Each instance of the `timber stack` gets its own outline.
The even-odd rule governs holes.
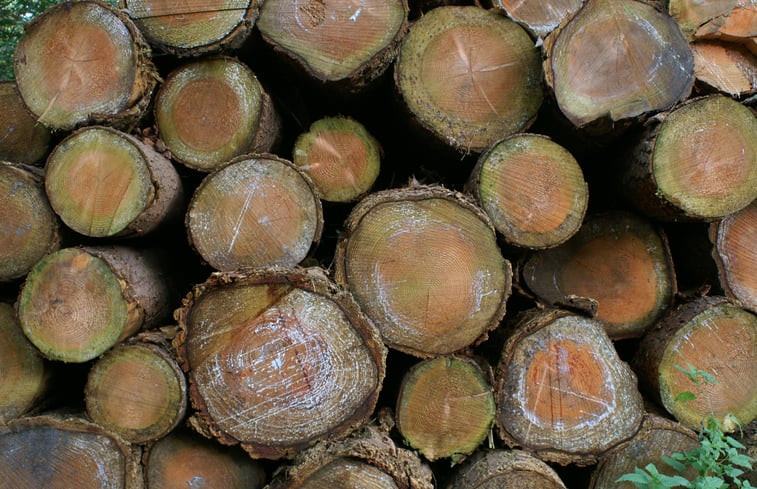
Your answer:
[[[31,19],[15,50],[15,78],[0,85],[0,487],[107,487],[128,489],[182,487],[403,489],[460,488],[631,488],[619,476],[697,446],[697,431],[712,420],[757,451],[737,427],[757,424],[757,14],[751,2],[675,0],[239,0],[200,2],[75,0],[56,4]]]

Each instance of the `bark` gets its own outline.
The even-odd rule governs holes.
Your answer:
[[[523,451],[490,450],[478,452],[462,466],[456,468],[450,481],[445,487],[449,489],[528,489],[532,488],[549,489],[565,489],[565,486],[556,472],[545,463]]]
[[[335,262],[336,281],[352,292],[360,306],[378,327],[386,344],[395,349],[420,357],[428,357],[456,352],[483,341],[491,329],[497,327],[505,312],[505,304],[511,290],[511,268],[509,262],[503,258],[496,242],[495,232],[484,212],[462,195],[440,187],[420,187],[383,191],[368,196],[355,207],[346,222],[337,247]]]
[[[278,269],[245,273],[215,274],[189,294],[176,314],[181,331],[174,341],[180,362],[190,381],[190,398],[197,413],[191,421],[194,428],[207,436],[214,436],[223,444],[239,444],[254,458],[278,459],[291,456],[320,440],[342,438],[367,421],[375,406],[384,376],[386,351],[374,326],[362,314],[350,296],[330,283],[319,269],[293,270]]]
[[[59,223],[51,207],[43,189],[41,172],[36,168],[0,161],[0,283],[22,278],[41,259],[46,255],[60,248]]]
[[[757,314],[757,249],[755,245],[757,241],[757,202],[754,202],[744,209],[717,222],[712,224],[710,228],[711,239],[713,243],[712,255],[718,268],[720,283],[726,295],[741,302],[745,308]]]
[[[480,157],[471,175],[468,185],[469,191],[474,195],[491,219],[496,229],[509,244],[525,248],[538,249],[554,247],[566,241],[580,229],[588,204],[588,189],[580,165],[567,150],[543,136],[528,134],[520,134],[502,140]]]
[[[6,82],[0,82],[0,112],[3,116],[0,120],[0,161],[8,161],[31,165],[36,163],[46,155],[50,143],[51,133],[44,125],[38,124],[32,114],[28,112],[16,88],[16,84],[10,80]]]
[[[447,145],[459,151],[480,153],[502,138],[526,130],[534,121],[542,100],[541,72],[538,52],[528,34],[514,22],[502,16],[478,7],[459,7],[451,6],[432,9],[414,23],[404,40],[395,67],[395,84],[409,111],[423,128]]]
[[[502,10],[511,18],[525,27],[537,38],[544,38],[561,24],[571,18],[584,4],[586,0],[528,0],[524,1],[510,0],[491,0],[493,7]]]
[[[264,267],[273,266],[292,267],[303,261],[320,238],[323,224],[322,207],[315,188],[305,173],[290,162],[272,155],[243,155],[207,176],[195,191],[186,214],[186,225],[190,243],[206,262],[217,270],[230,271],[243,267]]]
[[[497,380],[496,393],[498,403],[497,424],[501,438],[510,446],[520,446],[546,461],[567,464],[590,465],[611,448],[634,435],[640,427],[643,415],[643,405],[634,374],[618,357],[600,322],[559,310],[534,310],[525,313],[517,320],[513,333],[504,345],[496,375]]]
[[[271,99],[248,66],[235,59],[227,57],[211,57],[188,62],[171,72],[157,93],[154,111],[159,135],[175,160],[192,169],[207,172],[213,171],[235,157],[250,152],[266,152],[272,150],[278,139],[280,128],[280,121]]]

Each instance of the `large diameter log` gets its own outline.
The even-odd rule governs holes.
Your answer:
[[[151,45],[163,51],[179,56],[197,56],[208,53],[239,47],[252,30],[257,17],[261,0],[195,0],[179,2],[167,0],[119,0],[119,6],[126,11]]]
[[[564,26],[547,38],[544,49],[548,56],[545,62],[545,72],[548,83],[552,88],[561,111],[575,126],[582,127],[596,121],[601,124],[603,120],[618,121],[666,109],[688,96],[693,84],[693,58],[687,42],[673,19],[641,1],[629,0],[588,0],[584,7]]]
[[[0,161],[9,161],[25,164],[34,164],[43,158],[47,152],[51,137],[51,133],[44,125],[37,123],[34,117],[27,110],[17,91],[15,82],[11,81],[0,82]]]
[[[580,165],[566,149],[544,136],[532,134],[519,134],[500,141],[480,157],[470,177],[468,187],[491,219],[496,229],[508,243],[516,246],[535,249],[554,247],[566,241],[580,229],[588,204],[588,189]]]
[[[69,362],[85,362],[98,356],[118,342],[132,335],[143,327],[153,326],[165,316],[170,304],[172,293],[161,258],[153,252],[113,246],[107,247],[65,248],[43,258],[29,273],[19,295],[17,306],[19,319],[28,338],[47,358]]]
[[[618,211],[590,216],[576,235],[562,246],[532,254],[522,267],[522,277],[525,284],[541,302],[553,305],[578,305],[583,298],[596,302],[595,317],[603,322],[606,331],[612,339],[640,337],[663,313],[672,304],[676,283],[671,255],[664,235],[649,221],[628,213]]]
[[[175,159],[187,167],[206,172],[212,171],[233,158],[248,152],[266,152],[272,150],[279,136],[280,122],[272,100],[248,66],[238,60],[227,57],[214,57],[196,60],[185,64],[170,73],[156,95],[154,112],[159,135]]]
[[[178,215],[183,199],[182,185],[178,174],[170,161],[150,146],[133,136],[114,129],[102,126],[90,126],[73,133],[56,146],[46,161],[45,189],[53,209],[67,226],[81,234],[93,237],[129,237],[143,235],[153,230],[169,219]]]
[[[504,10],[509,17],[523,25],[538,38],[543,38],[576,13],[582,6],[585,0],[492,0],[492,5],[496,8]]]
[[[69,129],[90,123],[105,123],[128,127],[135,125],[147,109],[152,91],[157,82],[157,72],[150,59],[150,48],[133,22],[116,8],[98,0],[82,0],[73,2],[63,2],[48,9],[28,24],[15,52],[15,78],[23,101],[38,121],[54,129]]]
[[[498,248],[494,229],[484,212],[460,194],[440,187],[415,187],[406,189],[384,191],[369,195],[355,207],[347,220],[336,251],[335,264],[335,279],[352,293],[359,304],[380,330],[385,343],[392,348],[420,357],[428,357],[456,352],[485,339],[489,330],[497,327],[505,312],[505,304],[511,290],[511,267]]]
[[[138,447],[131,446],[117,436],[107,432],[98,426],[77,417],[62,417],[49,415],[16,420],[4,429],[0,429],[0,487],[17,489],[34,489],[38,488],[55,489],[142,489],[142,473],[139,461],[140,451]]]
[[[280,270],[215,274],[189,294],[176,314],[181,330],[174,341],[180,362],[190,381],[190,397],[197,413],[191,422],[195,428],[225,444],[239,444],[254,458],[276,459],[291,456],[322,439],[343,437],[367,421],[375,406],[384,376],[386,351],[373,324],[363,315],[349,294],[337,290],[318,269]]]
[[[714,245],[712,255],[718,267],[720,283],[726,295],[741,302],[745,308],[757,314],[757,246],[757,200],[744,209],[724,218],[710,226],[711,239]]]
[[[621,361],[600,322],[559,310],[534,310],[523,314],[516,323],[513,333],[504,346],[496,374],[498,411],[496,420],[500,435],[508,445],[523,447],[543,460],[563,464],[574,463],[580,465],[592,464],[612,447],[634,435],[641,425],[644,410],[635,375],[628,365]]]
[[[661,122],[651,125],[631,153],[623,177],[623,189],[632,203],[646,214],[662,220],[702,220],[711,221],[743,209],[757,198],[757,127],[757,118],[748,107],[720,94],[690,100],[658,118]]]
[[[642,339],[634,363],[643,386],[682,424],[697,431],[710,416],[714,417],[726,432],[738,429],[732,417],[745,426],[757,417],[757,316],[722,297],[704,297],[678,307],[667,315]],[[692,381],[692,368],[705,373],[713,379],[713,383],[695,374]],[[681,393],[692,393],[695,399],[679,399]]]
[[[304,1],[288,0],[264,2],[257,25],[264,39],[275,48],[296,61],[316,80],[328,82],[339,82],[349,91],[357,91],[373,81],[390,66],[395,57],[398,44],[407,30],[408,0],[364,0],[357,2],[346,0],[308,0]]]
[[[450,6],[433,9],[422,16],[412,27],[403,41],[395,67],[395,84],[410,112],[424,128],[446,144],[460,151],[482,152],[501,138],[523,131],[534,122],[542,101],[541,71],[538,51],[529,35],[517,24],[501,15],[476,7],[460,7]]]
[[[462,465],[454,470],[452,477],[445,487],[451,489],[565,489],[565,486],[556,472],[544,462],[520,450],[493,450],[489,451],[479,451]]]
[[[59,223],[44,192],[41,172],[33,168],[0,161],[0,282],[5,282],[20,278],[27,274],[36,263],[46,255],[57,250],[60,246]]]
[[[305,173],[290,162],[271,155],[243,155],[207,176],[195,191],[186,214],[186,226],[190,244],[213,268],[223,271],[232,271],[242,267],[264,267],[273,266],[292,267],[300,263],[320,238],[323,224],[322,207],[315,188]]]

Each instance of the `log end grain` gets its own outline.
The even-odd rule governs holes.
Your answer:
[[[757,313],[757,249],[755,245],[757,241],[757,201],[752,203],[744,209],[721,220],[711,225],[711,232],[714,237],[714,245],[712,253],[719,270],[720,282],[727,295],[740,301],[745,307],[753,312]]]
[[[28,111],[18,93],[14,82],[0,82],[0,123],[0,161],[4,160],[26,164],[33,164],[39,161],[46,155],[51,138],[51,132],[43,125],[38,123]]]
[[[586,0],[552,0],[530,1],[506,0],[493,0],[492,4],[497,8],[504,10],[509,17],[523,25],[537,37],[543,38],[576,13],[584,4]]]
[[[523,451],[517,450],[492,450],[490,451],[480,451],[455,470],[450,481],[445,487],[451,489],[528,489],[532,488],[547,489],[565,489],[565,486],[556,472],[547,464]]]

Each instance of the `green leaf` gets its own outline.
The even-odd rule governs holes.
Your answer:
[[[737,454],[728,458],[728,460],[731,464],[739,466],[744,468],[751,469],[751,465],[753,461],[752,457],[742,454]]]
[[[662,459],[665,463],[674,469],[679,472],[683,472],[686,470],[687,466],[680,462],[676,456],[679,456],[683,458],[683,455],[679,453],[674,453],[671,457],[663,456]]]
[[[722,478],[714,477],[705,477],[700,479],[697,479],[694,487],[697,489],[724,489],[729,486],[725,483]]]

